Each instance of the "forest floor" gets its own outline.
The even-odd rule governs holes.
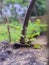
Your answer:
[[[34,49],[33,47],[22,47],[15,49],[14,49],[12,45],[11,46],[8,42],[4,42],[6,41],[0,43],[0,65],[47,65],[48,57],[47,53],[48,55],[48,50],[46,46],[47,42],[46,40],[46,36],[44,35],[40,36],[37,38],[37,41],[31,43],[41,43],[42,45],[42,47],[38,49]]]

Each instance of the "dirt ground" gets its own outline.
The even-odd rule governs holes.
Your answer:
[[[22,49],[22,47],[15,49],[13,49],[12,45],[11,45],[7,42],[1,42],[0,45],[0,65],[47,65],[48,57],[48,50],[46,46],[47,42],[45,36],[46,35],[38,37],[36,43],[40,43],[43,44],[43,46],[39,49],[35,49],[32,47],[26,47],[28,48],[24,47]],[[35,43],[35,42],[34,41],[34,43]],[[44,45],[44,44],[45,44],[46,45]]]

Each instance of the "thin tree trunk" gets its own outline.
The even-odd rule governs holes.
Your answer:
[[[8,32],[9,42],[11,42],[11,37],[10,30],[9,21],[7,16],[5,16],[5,20],[7,23],[7,28]]]
[[[3,0],[0,0],[0,14],[2,18],[2,8]]]
[[[34,4],[34,8],[35,16],[37,16],[37,11],[35,6]]]
[[[49,0],[46,0],[47,6],[47,26],[48,24],[47,28],[47,32],[48,44],[47,42],[48,53],[47,52],[48,56],[48,64],[46,65],[49,65]]]
[[[23,28],[22,32],[22,36],[20,40],[20,43],[25,44],[25,40],[27,27],[28,27],[29,19],[30,16],[32,12],[33,7],[36,1],[37,0],[32,0],[30,4],[27,12],[25,18]]]

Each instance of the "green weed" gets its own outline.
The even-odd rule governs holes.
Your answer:
[[[19,23],[14,21],[14,22],[9,23],[11,24],[0,24],[0,41],[7,40],[8,40],[8,34],[7,25],[10,25],[10,30],[11,38],[11,42],[20,42],[20,38],[22,35],[21,34],[22,28],[22,24]],[[38,35],[36,36],[40,35],[41,30],[42,31],[46,31],[46,27],[47,25],[46,24],[42,24],[40,20],[38,18],[36,21],[32,23],[30,20],[29,22],[26,34],[25,42],[28,43],[26,42],[37,40],[33,37],[35,36]]]

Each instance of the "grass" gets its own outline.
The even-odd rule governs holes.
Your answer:
[[[45,26],[46,25],[41,24],[43,25],[42,27],[40,23],[32,23],[30,21],[27,29],[26,37],[26,41],[29,40],[30,40],[30,37],[32,41],[33,37],[33,36],[38,35],[40,35],[40,32],[46,29]],[[9,24],[11,27],[15,27],[14,28],[10,28],[11,40],[13,42],[19,42],[20,40],[21,32],[22,28],[22,24],[21,24],[17,22],[12,22]],[[0,41],[7,40],[8,40],[8,35],[7,24],[0,24]],[[31,34],[32,34],[32,35],[31,36]]]
[[[14,42],[20,39],[21,31],[22,25],[16,22],[12,23],[14,22],[10,23],[11,26],[15,26],[17,28],[10,28],[11,39],[13,43],[14,40]],[[7,40],[8,40],[8,35],[7,24],[0,24],[0,41]],[[17,29],[21,28],[20,29],[20,30]]]

